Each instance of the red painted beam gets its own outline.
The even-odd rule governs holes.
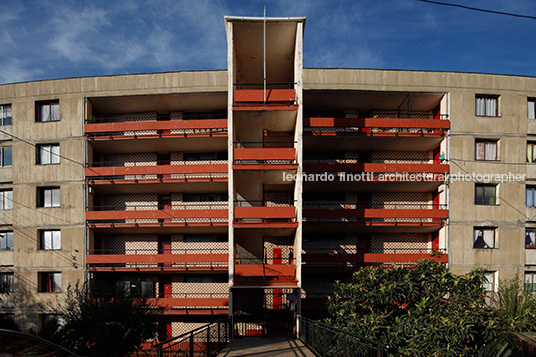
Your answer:
[[[296,148],[238,148],[234,150],[234,160],[290,160],[294,161],[296,158]]]
[[[120,132],[127,131],[169,130],[198,129],[227,129],[228,126],[227,119],[206,119],[202,120],[180,120],[158,121],[142,121],[110,122],[88,123],[84,125],[84,129],[85,133]]]
[[[145,175],[168,174],[184,174],[207,173],[228,173],[228,168],[227,164],[197,164],[195,165],[170,165],[148,166],[137,166],[127,167],[123,166],[109,167],[91,167],[85,168],[85,175],[88,177],[109,176],[130,175]]]
[[[367,209],[369,208],[361,209],[303,209],[303,217],[314,218],[327,218],[331,217],[338,218],[342,218],[346,217],[351,218],[433,218],[444,219],[448,218],[448,210],[442,209]]]
[[[285,276],[294,278],[295,274],[295,264],[273,264],[275,265],[268,264],[264,265],[260,264],[235,264],[235,276],[240,277],[259,277],[268,276],[272,277]]]
[[[281,207],[235,207],[235,219],[249,219],[253,218],[264,219],[294,219],[296,216],[296,208],[293,206],[285,206]]]
[[[134,219],[171,219],[176,218],[180,219],[189,218],[228,218],[228,209],[183,209],[181,210],[151,210],[129,211],[125,210],[117,211],[86,211],[86,220],[111,220]]]
[[[383,254],[362,253],[358,254],[302,254],[302,261],[308,263],[317,262],[347,262],[370,263],[387,263],[391,262],[398,263],[406,263],[410,262],[415,263],[422,259],[431,259],[437,262],[448,263],[448,254],[443,254],[439,257],[433,256],[430,254],[409,254],[405,253],[397,254]]]
[[[234,91],[234,102],[263,102],[265,101],[263,89],[238,89]],[[295,89],[266,89],[266,102],[294,102],[296,97]]]
[[[430,119],[416,119],[394,118],[320,118],[312,117],[310,118],[304,118],[304,127],[357,127],[380,128],[418,128],[441,129],[450,129],[450,120]]]
[[[129,254],[92,254],[86,256],[86,264],[102,264],[125,263],[143,263],[141,264],[150,263],[228,263],[228,254],[141,254],[137,255]]]
[[[229,298],[151,298],[147,299],[148,303],[153,304],[160,306],[181,307],[229,307]]]
[[[440,164],[436,163],[430,164],[416,164],[410,163],[406,164],[378,163],[359,163],[353,164],[331,163],[304,163],[304,172],[360,172],[383,173],[429,173],[444,174],[449,172],[449,164]]]

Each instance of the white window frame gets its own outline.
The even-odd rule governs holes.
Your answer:
[[[527,141],[527,162],[530,163],[536,163],[536,141]]]
[[[7,190],[0,190],[0,210],[8,210],[13,208],[13,191],[14,190],[11,189]]]
[[[536,292],[536,271],[525,271],[524,276],[524,288],[527,292],[528,291]]]
[[[498,281],[497,276],[497,272],[495,271],[487,271],[485,274],[485,280],[483,283],[483,287],[485,292],[496,292],[497,290],[497,285]]]
[[[60,143],[52,143],[50,144],[41,144],[37,145],[37,164],[41,165],[45,165],[60,164]]]
[[[40,230],[40,250],[61,250],[61,230]]]

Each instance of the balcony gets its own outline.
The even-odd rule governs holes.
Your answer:
[[[393,264],[402,265],[413,265],[422,259],[430,259],[436,262],[448,263],[448,255],[445,250],[416,249],[414,248],[386,248],[384,249],[356,250],[353,252],[337,252],[327,253],[323,251],[308,250],[302,254],[302,260],[305,268],[320,268],[323,270],[330,267],[338,269],[343,268],[352,270],[367,265],[389,265]]]
[[[159,254],[153,249],[130,249],[121,251],[109,249],[95,250],[90,251],[86,258],[86,263],[90,271],[112,271],[116,272],[129,271],[158,272],[162,271],[171,272],[195,272],[218,271],[227,271],[228,267],[228,253],[227,249],[215,248],[210,248],[206,249],[200,248],[171,249],[165,254]]]
[[[85,174],[89,184],[93,185],[114,184],[176,183],[197,182],[227,182],[227,176],[228,168],[226,160],[182,161],[172,165],[171,164],[151,166],[124,166],[125,162],[94,162],[88,165],[85,169]]]
[[[423,112],[417,111],[371,111],[371,118],[345,118],[323,117],[312,117],[304,119],[304,134],[311,136],[364,136],[387,137],[444,137],[447,131],[450,127],[450,122],[447,115],[443,114],[434,114],[427,111]]]
[[[269,110],[294,110],[298,107],[295,105],[296,99],[296,93],[294,88],[294,84],[290,83],[286,84],[279,84],[267,83],[266,91],[263,87],[263,84],[253,84],[249,85],[243,84],[235,84],[233,110],[244,110],[248,111]]]
[[[157,297],[147,299],[148,303],[164,308],[163,313],[165,315],[227,315],[229,312],[229,302],[228,293],[170,293],[166,294],[164,293]]]
[[[149,139],[160,138],[213,137],[227,137],[227,119],[176,120],[150,121],[143,121],[129,120],[128,117],[120,121],[116,118],[105,119],[87,119],[84,129],[86,135],[89,141],[116,140]]]
[[[290,258],[283,259],[277,257],[277,261],[283,264],[269,264],[267,262],[274,263],[276,258],[269,259],[249,258],[236,258],[234,270],[234,286],[266,286],[289,287],[293,287],[297,286],[295,260]]]
[[[303,221],[309,225],[343,225],[377,227],[442,227],[448,217],[448,212],[446,205],[436,204],[407,203],[401,204],[393,204],[389,203],[383,204],[368,205],[364,207],[358,205],[334,202],[335,203],[304,203],[303,215],[304,217]]]
[[[238,201],[234,209],[234,222],[233,226],[236,228],[292,228],[297,227],[296,216],[296,208],[291,205],[283,205],[270,207],[268,206],[251,206],[251,204],[255,204],[255,202],[247,201]]]
[[[296,149],[292,147],[288,148],[234,148],[234,156],[233,169],[238,170],[292,170],[297,169],[298,165],[296,161]]]
[[[305,173],[314,172],[321,172],[370,173],[375,175],[365,175],[365,179],[369,181],[380,181],[382,177],[388,179],[386,181],[409,182],[440,182],[445,181],[446,175],[449,171],[449,164],[442,164],[443,160],[431,159],[403,159],[397,158],[389,159],[383,158],[377,162],[373,162],[361,163],[351,159],[327,160],[305,160],[304,169]],[[338,179],[344,179],[344,177],[336,175]],[[382,174],[396,174],[390,175],[379,176]],[[390,177],[395,179],[389,180]]]
[[[174,203],[171,209],[159,209],[158,205],[129,205],[128,207],[102,206],[98,206],[88,207],[86,214],[86,220],[89,228],[106,228],[139,227],[153,228],[162,227],[196,227],[227,226],[228,216],[228,207],[227,202],[192,202],[188,203]]]

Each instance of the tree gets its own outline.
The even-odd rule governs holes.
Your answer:
[[[49,338],[54,342],[81,355],[88,356],[124,356],[132,352],[143,342],[155,337],[157,329],[156,323],[149,306],[144,299],[139,299],[126,296],[125,292],[120,290],[107,288],[105,294],[102,289],[90,289],[86,282],[82,287],[77,284],[74,289],[69,285],[65,302],[54,311],[61,318],[62,323],[58,328]]]
[[[392,356],[471,356],[496,335],[497,329],[493,311],[486,304],[486,294],[483,288],[484,272],[478,270],[462,276],[454,275],[442,264],[427,260],[421,260],[415,268],[397,267],[362,268],[353,275],[349,283],[336,282],[335,297],[330,298],[328,308],[331,316],[326,322],[334,326],[383,343],[389,347],[388,354]]]
[[[526,290],[521,276],[518,274],[511,279],[500,280],[498,292],[492,297],[491,301],[492,305],[496,312],[500,328],[504,331],[513,332],[519,332],[536,331],[536,297],[532,291]]]

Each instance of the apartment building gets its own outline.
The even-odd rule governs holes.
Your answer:
[[[235,336],[293,335],[295,315],[299,313],[315,318],[325,316],[325,303],[335,280],[345,280],[359,267],[396,264],[411,265],[423,258],[446,262],[455,274],[481,268],[489,272],[487,289],[495,290],[499,280],[521,274],[531,290],[536,285],[536,165],[536,78],[488,74],[354,69],[303,69],[302,42],[306,18],[225,18],[229,69],[220,71],[176,72],[63,79],[0,85],[0,282],[10,293],[1,297],[0,313],[15,320],[23,329],[36,331],[52,318],[51,308],[65,297],[67,287],[88,279],[124,288],[131,295],[151,298],[159,322],[161,338],[177,335],[208,322],[232,315]]]

